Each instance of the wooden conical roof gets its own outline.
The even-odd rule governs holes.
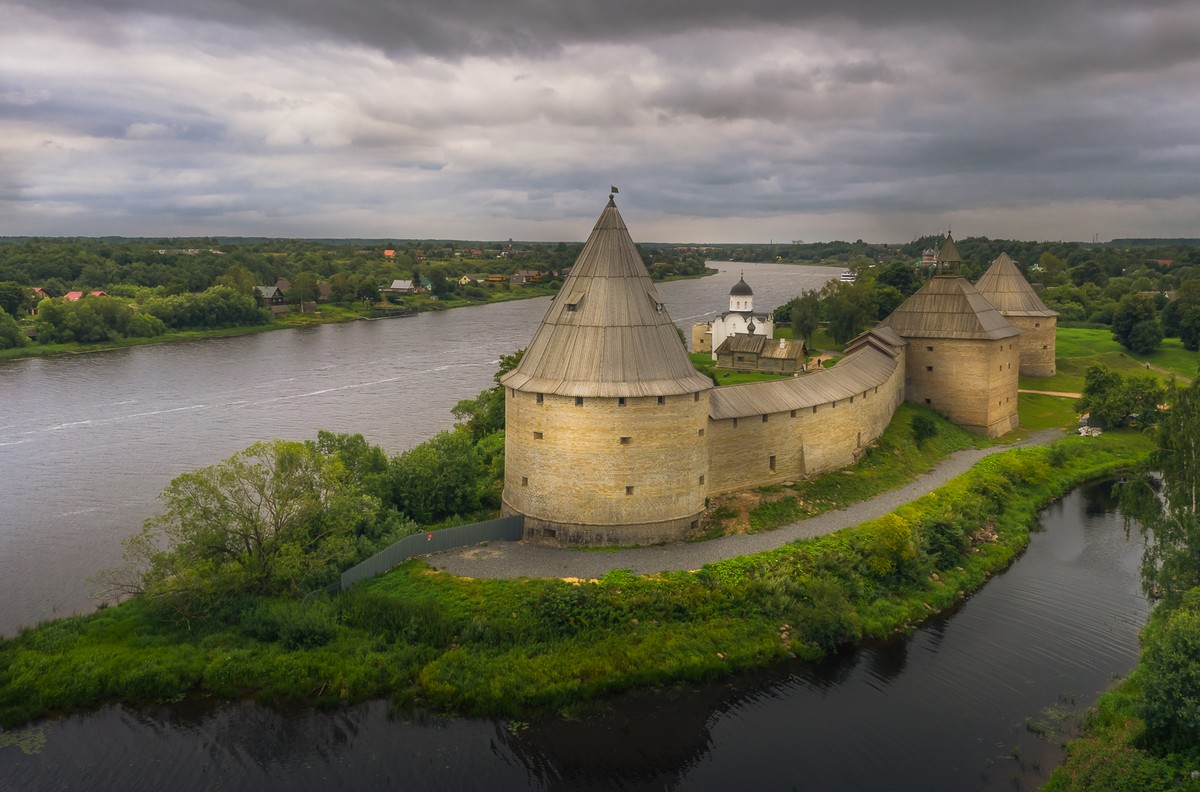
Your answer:
[[[1039,297],[1006,252],[1002,252],[992,263],[990,267],[976,284],[976,289],[1005,316],[1019,316],[1046,317],[1057,316],[1058,312],[1049,309]]]
[[[525,391],[584,397],[663,396],[697,392],[712,388],[712,381],[696,371],[611,196],[571,271],[543,319],[518,366],[500,380],[505,386]]]
[[[948,232],[946,237],[937,256],[937,260],[939,264],[954,263],[962,263],[963,261],[954,242],[952,235]]]
[[[1015,327],[961,275],[938,274],[881,322],[879,326],[890,327],[905,338],[960,339],[999,339],[1018,335],[1022,331]]]

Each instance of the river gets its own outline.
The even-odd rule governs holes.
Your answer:
[[[120,564],[121,541],[157,510],[156,497],[175,475],[222,460],[258,440],[314,438],[318,429],[361,434],[395,454],[453,425],[452,405],[491,386],[499,356],[527,345],[548,306],[548,297],[421,314],[411,318],[356,322],[237,337],[0,363],[0,636],[48,618],[91,610],[94,585],[88,581],[98,570]],[[728,308],[728,291],[743,273],[755,292],[755,309],[773,309],[805,289],[817,289],[840,271],[822,267],[714,262],[719,275],[658,285],[671,316],[684,330]]]
[[[795,662],[705,685],[615,697],[580,717],[541,716],[523,722],[441,718],[394,712],[380,702],[328,712],[200,702],[143,709],[109,706],[95,712],[41,722],[19,734],[21,746],[0,747],[0,790],[96,789],[149,790],[303,790],[401,788],[407,790],[659,790],[796,789],[811,790],[1018,790],[1035,788],[1061,759],[1060,742],[1097,694],[1137,661],[1137,633],[1148,612],[1138,580],[1140,541],[1126,537],[1107,482],[1082,487],[1043,511],[1027,552],[952,613],[935,618],[910,636],[859,649],[817,666]]]

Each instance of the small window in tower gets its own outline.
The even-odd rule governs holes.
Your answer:
[[[817,413],[817,407],[815,404],[812,408],[813,415]]]
[[[1040,328],[1040,324],[1039,322],[1035,322],[1035,328]]]
[[[849,403],[852,404],[854,403],[854,398],[852,395],[849,400]]]
[[[625,491],[626,496],[632,496],[634,493],[634,486],[630,485],[631,486],[626,486]]]
[[[620,445],[629,445],[631,441],[631,437],[627,436],[621,436],[620,439]]]
[[[761,419],[762,422],[764,423],[768,422],[768,414],[762,414]]]
[[[521,486],[528,486],[528,478],[523,476],[521,478]]]
[[[575,406],[583,406],[584,400],[583,402],[583,397],[579,396],[575,397]]]
[[[626,397],[618,397],[618,406],[622,407],[627,405],[626,404]]]
[[[931,399],[929,398],[925,398],[924,401],[925,405],[931,405]]]
[[[1011,370],[1011,363],[1008,363],[1007,365],[1007,369],[1010,370]]]
[[[927,346],[926,348],[927,352],[933,352],[933,347],[931,346]]]
[[[857,435],[857,447],[861,447],[861,430]]]
[[[699,484],[704,486],[705,482],[705,477],[703,474],[699,476]]]
[[[790,411],[790,417],[793,418],[797,417],[797,410],[794,409]]]
[[[704,436],[705,434],[705,429],[701,427],[698,431],[698,436]]]
[[[544,393],[536,393],[536,404],[544,404]]]
[[[776,456],[772,454],[769,458],[769,467],[772,472],[776,471]]]
[[[699,402],[700,398],[699,392],[697,392],[693,394],[694,398],[694,402]]]
[[[543,438],[543,432],[539,431],[534,431],[533,434],[533,438],[536,440],[542,440]]]
[[[733,417],[732,422],[732,428],[737,428],[738,424],[738,419]]]
[[[657,403],[660,405],[665,404],[665,396],[658,396],[657,399]]]
[[[933,370],[933,366],[929,365],[930,366],[926,366],[926,371],[928,372],[932,372]]]

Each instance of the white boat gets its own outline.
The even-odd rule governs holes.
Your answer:
[[[855,282],[856,278],[856,274],[850,270],[843,270],[840,276],[840,280],[844,282]]]

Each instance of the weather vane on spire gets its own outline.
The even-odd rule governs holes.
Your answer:
[[[616,194],[620,193],[619,192],[618,188],[615,186],[610,185],[610,199]]]

